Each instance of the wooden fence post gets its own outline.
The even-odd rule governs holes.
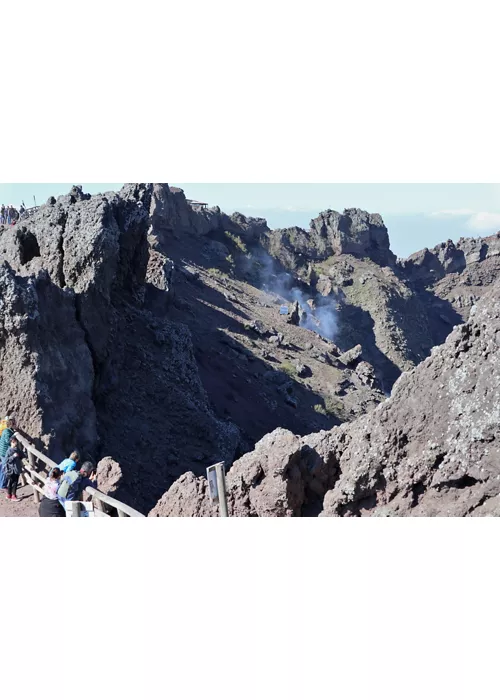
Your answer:
[[[36,471],[36,461],[35,456],[32,452],[28,450],[28,457],[30,468],[31,470]],[[33,488],[33,497],[35,504],[40,504],[40,494],[34,486],[36,483],[32,476]]]

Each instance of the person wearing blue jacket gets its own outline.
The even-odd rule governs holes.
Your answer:
[[[79,452],[75,450],[71,454],[69,458],[63,460],[57,467],[64,473],[78,469],[78,463],[80,460],[80,456]]]

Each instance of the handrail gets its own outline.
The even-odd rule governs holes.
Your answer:
[[[109,506],[115,508],[118,512],[118,516],[139,517],[145,517],[143,514],[129,506],[99,491],[93,487],[88,486],[85,490],[88,494]]]
[[[35,457],[49,467],[49,471],[58,465],[55,462],[38,450],[23,436],[16,432],[15,435],[28,452],[29,466],[24,463],[24,470],[29,476],[29,482],[33,489],[33,494],[35,503],[40,503],[40,498],[39,494],[43,494],[43,489],[38,484],[34,483],[34,479],[38,479],[44,486],[47,480],[46,477],[35,470]],[[85,492],[91,496],[91,500],[100,504],[104,504],[116,510],[119,517],[145,517],[143,514],[124,503],[107,495],[92,487],[86,487]],[[101,507],[100,510],[100,515],[108,515]]]

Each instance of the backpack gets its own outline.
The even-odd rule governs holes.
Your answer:
[[[62,481],[57,493],[58,496],[66,500],[69,489],[80,477],[79,472],[75,471],[71,471],[66,473]]]

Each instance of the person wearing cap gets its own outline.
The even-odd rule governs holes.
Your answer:
[[[62,477],[57,494],[60,503],[64,506],[67,501],[82,501],[84,490],[89,486],[96,488],[97,484],[90,479],[91,476],[95,469],[91,462],[87,461],[82,464],[79,471],[69,471]]]
[[[7,416],[5,419],[5,427],[0,436],[0,488],[3,489],[7,488],[7,479],[3,464],[6,453],[10,447],[10,443],[15,431],[15,423],[12,416]]]

